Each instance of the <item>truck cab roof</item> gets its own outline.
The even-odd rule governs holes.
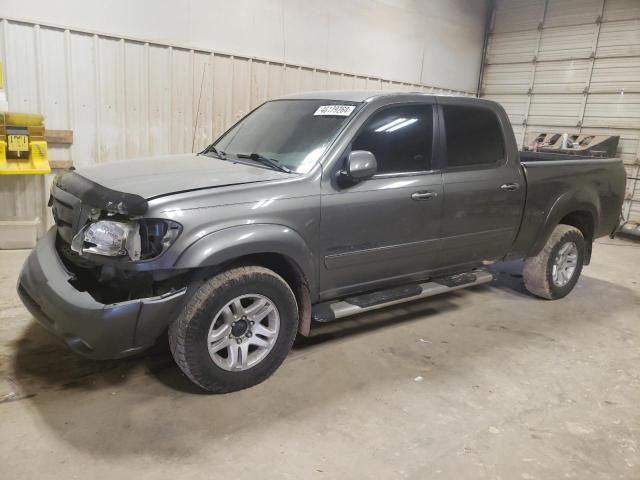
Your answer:
[[[495,102],[470,96],[448,95],[436,95],[417,91],[413,92],[409,91],[358,90],[328,90],[324,91],[314,91],[284,95],[276,98],[273,100],[320,100],[335,101],[356,102],[358,103],[371,101],[382,98],[398,100],[414,100],[417,98],[425,98],[442,97],[453,98],[475,104],[490,104],[494,106]]]
[[[425,95],[419,92],[380,91],[370,90],[329,90],[325,91],[315,91],[284,95],[275,99],[280,100],[284,99],[289,100],[329,100],[338,101],[361,102],[374,98],[385,96],[402,96]]]

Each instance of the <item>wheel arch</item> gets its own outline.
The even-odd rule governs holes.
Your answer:
[[[232,227],[209,234],[190,245],[176,262],[176,268],[194,269],[212,273],[242,265],[260,265],[273,271],[282,277],[290,287],[295,295],[299,311],[299,332],[303,335],[309,335],[311,316],[311,304],[317,293],[317,280],[315,256],[300,235],[288,227],[272,224],[254,224],[244,226]]]
[[[590,262],[595,229],[595,219],[590,211],[582,210],[575,210],[562,217],[558,223],[575,227],[581,232],[585,240],[585,257],[584,264],[588,265]]]
[[[592,244],[600,216],[600,203],[598,197],[587,193],[573,192],[567,192],[566,194],[559,197],[551,207],[541,230],[541,234],[537,236],[536,240],[527,254],[527,258],[537,255],[542,249],[551,235],[555,227],[560,224],[566,224],[579,229],[585,238],[586,252],[585,264],[588,264],[591,256]]]
[[[231,268],[240,265],[259,265],[271,270],[283,278],[293,292],[298,306],[299,319],[298,332],[304,336],[308,336],[310,332],[311,318],[311,298],[309,284],[305,274],[297,263],[289,257],[279,253],[267,252],[263,253],[252,254],[237,258],[230,261],[224,267]]]

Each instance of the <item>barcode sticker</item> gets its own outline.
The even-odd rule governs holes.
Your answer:
[[[350,105],[325,105],[321,106],[315,111],[314,116],[348,116],[352,113],[356,106]]]

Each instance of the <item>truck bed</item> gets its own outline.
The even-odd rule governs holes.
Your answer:
[[[592,239],[610,234],[618,225],[618,214],[622,205],[625,180],[625,171],[621,160],[617,158],[602,158],[563,154],[532,152],[520,152],[520,161],[526,181],[526,201],[522,223],[511,253],[510,257],[528,256],[541,248],[540,242],[549,237],[547,230],[563,220],[563,204],[571,204],[573,211],[577,210],[592,218],[594,225]]]

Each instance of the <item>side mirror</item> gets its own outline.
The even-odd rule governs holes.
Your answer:
[[[377,171],[377,162],[374,154],[368,151],[360,150],[355,150],[350,153],[347,160],[346,175],[353,181],[359,181],[372,177]]]

